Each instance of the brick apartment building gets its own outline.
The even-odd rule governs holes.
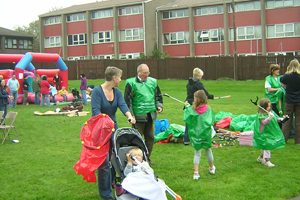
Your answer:
[[[126,0],[108,0],[80,5],[76,5],[40,15],[41,51],[48,53],[57,53],[65,59],[71,60],[78,59],[130,59],[139,57],[142,52],[149,57],[156,42],[159,49],[166,52],[173,57],[221,56],[232,55],[234,51],[233,13],[230,0]],[[235,0],[235,16],[237,48],[237,54],[242,55],[300,55],[300,0]]]

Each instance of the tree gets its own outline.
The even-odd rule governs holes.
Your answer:
[[[162,52],[158,49],[157,44],[155,41],[154,48],[151,52],[151,54],[150,58],[164,59],[170,57],[170,55],[166,52]]]
[[[14,31],[25,33],[30,35],[33,36],[33,52],[40,52],[40,45],[39,38],[40,40],[39,24],[39,20],[38,20],[31,22],[28,27],[26,26],[19,26],[13,29],[16,30]]]

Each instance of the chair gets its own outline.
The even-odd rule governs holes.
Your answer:
[[[4,111],[0,111],[0,120],[2,121],[4,113]],[[0,122],[0,124],[1,124],[1,123]]]
[[[4,136],[4,138],[1,144],[2,145],[6,139],[7,135],[9,138],[10,140],[10,135],[16,135],[19,141],[18,133],[17,135],[17,130],[15,124],[15,120],[17,116],[18,113],[16,112],[8,112],[6,116],[2,122],[0,126],[0,128],[3,132]],[[10,134],[10,129],[13,129],[11,128],[15,129],[16,134]],[[9,123],[10,121],[10,125]]]

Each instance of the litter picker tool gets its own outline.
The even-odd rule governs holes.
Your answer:
[[[257,104],[258,98],[258,96],[256,96],[256,101],[254,102],[251,98],[250,100],[253,104],[257,106],[263,110],[268,113],[271,113],[259,105]],[[283,117],[285,118],[280,118],[280,122],[283,123],[289,120],[291,118],[287,115],[285,116]]]
[[[187,104],[186,103],[171,96],[166,93],[162,94],[162,96],[165,96],[170,98],[183,104]]]
[[[147,168],[146,170],[141,163],[142,162],[140,162],[132,156],[130,156],[132,160],[136,162],[138,165],[139,166],[140,166],[145,169],[146,173],[153,177],[158,183],[161,187],[166,188],[166,191],[176,200],[182,200],[182,198],[171,189],[161,180],[157,178],[156,177],[152,172],[151,170]]]
[[[253,104],[257,106],[266,112],[269,113],[269,111],[268,111],[259,105],[257,104],[258,100],[258,96],[256,96],[256,101],[254,102],[251,98],[250,100]]]
[[[216,99],[229,98],[231,98],[231,96],[229,95],[226,96],[216,97],[213,98]]]

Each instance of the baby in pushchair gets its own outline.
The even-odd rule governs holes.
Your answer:
[[[128,162],[124,170],[125,179],[123,180],[122,184],[116,184],[116,195],[118,200],[134,200],[139,197],[139,199],[153,199],[167,200],[165,189],[164,185],[159,184],[154,176],[153,171],[148,162],[143,160],[143,153],[141,149],[135,147],[126,154]],[[134,160],[131,159],[136,159]]]
[[[114,145],[112,160],[112,164],[113,168],[119,176],[115,181],[118,182],[119,177],[121,184],[117,183],[115,186],[116,196],[117,200],[134,200],[138,198],[141,199],[158,200],[167,200],[166,193],[166,189],[167,187],[162,180],[156,178],[153,173],[153,169],[149,165],[147,158],[148,151],[146,146],[142,138],[136,129],[128,128],[120,128],[114,133],[114,137],[113,141]]]

